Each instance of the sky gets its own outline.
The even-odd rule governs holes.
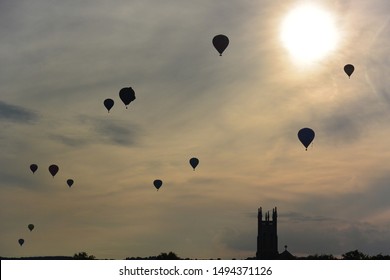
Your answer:
[[[293,255],[332,254],[336,256],[357,249],[367,254],[390,254],[390,104],[389,79],[390,7],[387,0],[297,0],[236,0],[213,1],[207,0],[61,1],[57,0],[15,1],[0,1],[0,147],[0,256],[9,257],[71,255],[83,251],[100,258],[145,257],[171,251],[184,258],[243,258],[256,256],[257,210],[262,206],[263,212],[278,208],[279,253],[286,244]],[[313,2],[333,16],[339,40],[334,48],[320,59],[306,63],[298,63],[280,39],[282,21],[292,9]],[[306,151],[296,135],[303,126],[315,130],[315,139]],[[228,36],[230,43],[221,57],[213,47],[212,38],[219,33]],[[119,89],[132,86],[137,98],[126,109],[119,97]],[[348,62],[356,66],[350,80],[342,69]],[[59,165],[59,173],[53,179],[48,170],[50,163]],[[107,97],[116,103],[109,113],[102,104]],[[195,156],[200,162],[194,172],[188,161]],[[164,182],[158,192],[153,183],[158,178]],[[34,175],[28,167],[33,163],[39,166]],[[69,189],[65,181],[71,178],[75,184]],[[31,223],[36,226],[31,233],[26,226]],[[24,245],[19,247],[18,238],[25,239]]]

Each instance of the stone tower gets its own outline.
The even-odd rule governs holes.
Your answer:
[[[270,215],[269,211],[265,214],[264,221],[263,218],[262,209],[261,206],[258,210],[258,227],[257,246],[256,259],[278,259],[279,255],[278,248],[277,225],[277,208],[275,207],[272,211],[272,220],[270,220]]]

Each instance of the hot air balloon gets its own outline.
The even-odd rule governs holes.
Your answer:
[[[114,101],[111,99],[109,98],[104,100],[104,105],[105,107],[108,111],[109,113],[110,109],[114,106]]]
[[[48,169],[51,174],[53,177],[54,179],[54,177],[57,173],[59,171],[59,167],[57,165],[53,164],[51,165],[50,165]]]
[[[161,180],[157,179],[156,178],[153,183],[156,189],[159,190],[159,189],[162,185],[163,182]]]
[[[35,173],[38,168],[38,165],[36,164],[31,164],[30,167],[30,171],[31,169],[32,173]]]
[[[21,247],[24,243],[24,239],[19,239],[18,242]]]
[[[313,130],[309,128],[301,128],[298,133],[298,137],[301,143],[305,146],[305,147],[307,151],[307,148],[313,140],[315,136],[315,134]]]
[[[227,36],[220,34],[221,35],[217,35],[213,38],[212,42],[216,50],[219,52],[220,56],[222,56],[222,54],[229,44],[229,40]]]
[[[350,79],[350,77],[354,71],[354,66],[352,64],[348,64],[344,66],[344,71],[349,77]]]
[[[191,158],[189,161],[189,162],[195,172],[195,169],[199,163],[199,160],[196,158]]]
[[[30,231],[30,232],[34,229],[34,225],[32,224],[30,224],[29,223],[28,228]]]
[[[68,179],[67,181],[67,185],[70,187],[73,185],[74,181],[73,179]]]
[[[136,99],[134,89],[133,91],[132,87],[128,87],[126,88],[122,88],[119,93],[120,98],[125,105],[126,105],[126,109],[129,104]]]

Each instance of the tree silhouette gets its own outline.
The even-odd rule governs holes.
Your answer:
[[[140,257],[127,257],[126,260],[180,260],[181,258],[177,256],[174,252],[170,251],[172,252],[167,253],[163,252],[158,255],[158,256]]]
[[[78,260],[92,260],[96,259],[95,256],[91,255],[89,255],[85,252],[80,252],[76,254],[74,254],[73,259]]]
[[[338,259],[331,254],[329,255],[325,254],[321,254],[321,255],[316,254],[314,255],[310,255],[306,257],[305,258],[305,259],[312,260],[335,260]]]
[[[375,256],[371,256],[370,259],[373,260],[390,260],[390,255],[382,255],[382,253],[379,254]]]
[[[347,260],[365,260],[369,259],[368,255],[366,255],[363,253],[357,250],[353,250],[355,251],[350,251],[342,255],[342,259]]]
[[[156,259],[161,260],[179,260],[180,258],[173,252],[169,252],[168,254],[166,253],[160,253],[156,258]]]

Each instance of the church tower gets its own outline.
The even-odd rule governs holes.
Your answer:
[[[258,227],[257,246],[256,259],[277,259],[279,256],[278,248],[277,225],[277,208],[275,207],[272,211],[272,220],[270,220],[270,215],[269,211],[265,214],[264,221],[263,218],[262,209],[261,206],[258,210]]]

